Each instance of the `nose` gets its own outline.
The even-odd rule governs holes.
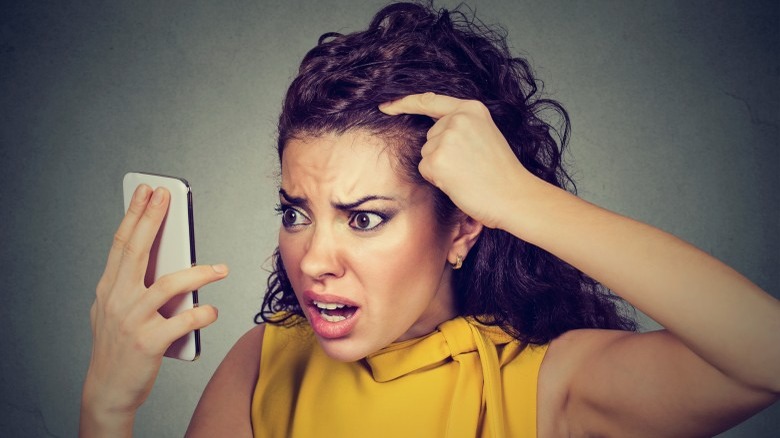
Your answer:
[[[301,260],[300,265],[301,271],[306,275],[314,279],[319,280],[329,277],[340,277],[343,273],[343,268],[339,260],[340,246],[337,238],[332,230],[315,226],[307,243],[304,254]]]

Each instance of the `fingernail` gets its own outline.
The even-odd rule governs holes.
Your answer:
[[[162,203],[163,197],[163,193],[161,188],[157,188],[154,192],[154,193],[151,200],[153,205],[158,205]]]
[[[224,274],[228,273],[229,269],[228,268],[225,264],[215,264],[217,265],[212,265],[212,269],[217,273],[220,274]]]
[[[149,193],[149,187],[145,185],[141,184],[143,185],[139,185],[136,189],[135,196],[135,201],[138,202],[144,202],[147,200]]]

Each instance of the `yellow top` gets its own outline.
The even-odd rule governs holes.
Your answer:
[[[251,412],[254,437],[274,437],[532,437],[536,437],[536,400],[538,372],[547,347],[524,346],[496,327],[482,325],[469,318],[458,317],[441,324],[436,331],[424,337],[395,343],[357,362],[345,363],[332,360],[322,351],[307,322],[288,328],[270,325],[265,328],[259,377],[253,397]]]

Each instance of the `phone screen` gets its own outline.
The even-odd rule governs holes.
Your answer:
[[[170,202],[168,211],[162,223],[151,250],[145,278],[147,288],[163,275],[186,269],[195,265],[194,225],[192,203],[192,193],[188,182],[182,178],[138,172],[129,172],[123,178],[124,206],[126,212],[136,187],[141,184],[146,184],[153,188],[164,187],[170,192]],[[166,351],[165,356],[190,361],[197,359],[200,354],[200,332],[196,330],[175,341]],[[167,318],[197,306],[197,290],[174,297],[160,308],[158,313]]]

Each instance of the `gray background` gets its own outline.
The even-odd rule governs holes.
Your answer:
[[[228,280],[201,290],[201,299],[220,308],[220,320],[203,333],[204,357],[194,364],[166,360],[153,393],[135,423],[138,436],[181,436],[204,385],[231,344],[250,327],[264,290],[267,261],[276,240],[274,128],[281,97],[302,56],[322,32],[360,30],[384,1],[308,1],[285,2],[224,1],[200,2],[3,2],[0,17],[0,164],[0,264],[4,271],[0,312],[0,436],[75,436],[77,429],[80,388],[90,355],[88,311],[112,236],[122,214],[121,177],[128,170],[143,170],[187,177],[195,193],[198,260],[204,263],[228,262],[233,270]],[[565,104],[573,120],[572,160],[583,198],[675,233],[735,267],[777,297],[779,289],[778,264],[778,109],[780,64],[778,26],[780,19],[777,2],[669,1],[516,2],[499,0],[473,2],[481,19],[506,26],[514,52],[529,56],[549,95]],[[780,408],[776,405],[724,436],[770,436],[780,428]]]

